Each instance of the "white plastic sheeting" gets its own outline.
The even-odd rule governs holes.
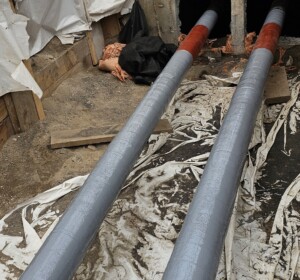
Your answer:
[[[30,54],[31,56],[37,53],[44,48],[47,43],[56,35],[63,43],[72,43],[77,34],[83,31],[90,30],[91,21],[98,21],[103,18],[120,12],[125,14],[130,12],[133,2],[133,0],[58,0],[49,1],[47,0],[17,0],[16,3],[18,13],[26,16],[29,20],[27,30],[30,37],[29,42]]]
[[[264,109],[267,111],[275,111],[277,118],[267,136],[262,125],[261,128],[261,142],[257,151],[255,160],[250,155],[245,165],[233,218],[232,219],[226,240],[223,258],[220,267],[217,279],[238,279],[256,279],[260,280],[269,279],[293,279],[300,276],[300,269],[298,237],[298,231],[300,220],[300,214],[291,205],[292,201],[299,202],[300,179],[300,175],[298,175],[286,190],[283,195],[276,211],[270,212],[268,217],[263,221],[259,218],[261,210],[260,207],[262,203],[272,205],[271,195],[266,191],[264,197],[259,201],[256,200],[256,189],[257,181],[264,175],[262,169],[267,161],[268,154],[274,143],[280,129],[287,121],[290,113],[294,108],[299,95],[300,85],[295,79],[291,84],[291,100],[285,104],[279,112],[275,105]],[[279,178],[273,185],[265,187],[275,192],[282,186],[282,178]],[[269,238],[264,226],[271,218],[274,218],[273,224]],[[285,129],[283,137],[287,137]]]
[[[42,92],[23,63],[22,60],[29,58],[30,54],[28,41],[29,37],[26,30],[27,18],[21,15],[15,14],[12,11],[8,1],[6,0],[0,0],[0,39],[0,80],[1,78],[0,87],[0,96],[10,92],[22,91],[30,89],[41,98]]]
[[[128,280],[160,280],[171,253],[196,185],[200,179],[211,148],[234,91],[233,87],[216,87],[205,81],[183,82],[176,94],[164,117],[170,120],[175,131],[171,134],[152,135],[149,140],[149,144],[142,154],[128,178],[127,183],[101,227],[94,244],[76,273],[75,279]],[[300,276],[300,269],[298,239],[298,230],[300,223],[300,214],[290,205],[294,201],[300,201],[300,177],[296,178],[285,191],[277,208],[267,219],[274,219],[269,240],[260,219],[253,218],[259,216],[261,201],[257,201],[255,196],[257,180],[263,176],[262,167],[266,164],[269,151],[273,145],[279,130],[286,123],[291,112],[297,113],[298,107],[296,101],[299,94],[300,83],[291,82],[292,100],[282,106],[261,107],[250,147],[257,146],[257,152],[250,156],[245,166],[234,213],[227,237],[224,251],[218,273],[217,279],[291,279],[296,275]],[[86,177],[75,178],[20,205],[0,220],[0,251],[5,257],[0,264],[0,275],[4,275],[7,279],[17,279],[15,268],[23,270],[60,216],[55,207],[57,199],[82,185]],[[22,217],[23,232],[16,236],[11,234],[15,226],[9,218],[18,211]],[[275,121],[269,133],[265,132],[263,124],[268,115],[268,122]],[[276,191],[276,184],[281,184],[279,179],[275,185],[269,187]],[[298,128],[290,121],[294,133]],[[263,199],[268,201],[268,196]]]
[[[134,0],[86,0],[87,2],[87,11],[91,20],[94,21],[98,21],[101,19],[110,15],[118,13],[125,14],[129,13],[134,2]]]
[[[69,180],[45,192],[38,195],[19,205],[12,211],[3,217],[0,221],[0,251],[5,255],[8,260],[4,263],[0,263],[0,277],[2,280],[7,279],[11,280],[20,278],[14,273],[16,272],[9,267],[13,267],[17,270],[24,270],[30,262],[46,238],[58,221],[58,217],[62,214],[57,210],[53,212],[50,208],[58,199],[75,190],[82,186],[87,176],[80,176]],[[8,235],[3,233],[7,227],[6,220],[21,208],[20,214],[23,226],[23,233],[20,235]],[[39,227],[39,233],[35,228]],[[25,246],[21,246],[24,242]],[[40,236],[42,231],[44,233]]]
[[[88,20],[85,10],[85,6],[83,0],[66,0],[62,1],[58,0],[51,1],[45,0],[18,0],[16,3],[18,13],[26,16],[29,20],[27,30],[30,37],[29,41],[30,53],[31,56],[38,52],[55,36],[61,36],[69,34],[76,33],[87,30],[89,30],[90,26]]]

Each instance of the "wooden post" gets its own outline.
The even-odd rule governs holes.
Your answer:
[[[102,19],[101,20],[101,26],[105,43],[105,45],[110,44],[116,42],[121,28],[119,20],[120,15],[118,14],[114,14],[112,15],[111,15]]]
[[[94,66],[97,65],[98,65],[99,59],[97,56],[97,54],[94,43],[93,38],[92,32],[90,31],[86,31],[87,40],[90,52],[92,63]]]
[[[179,1],[169,0],[139,0],[139,2],[144,11],[147,21],[149,27],[150,35],[160,36],[165,43],[171,43],[176,44],[178,43],[177,39],[179,35],[180,31],[180,23],[178,13],[179,15]]]
[[[234,53],[235,54],[243,54],[245,51],[244,41],[246,28],[246,4],[245,0],[231,0],[231,23],[232,45]]]
[[[105,45],[104,33],[102,29],[101,21],[97,22],[92,23],[92,30],[86,32],[87,39],[93,66],[98,65],[100,59],[101,59]],[[119,34],[120,28],[118,18],[116,18],[117,23],[114,25],[118,27],[117,31],[117,34]]]

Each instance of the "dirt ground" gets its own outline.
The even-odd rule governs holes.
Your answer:
[[[57,89],[52,96],[43,100],[46,117],[45,121],[36,124],[28,131],[12,137],[8,140],[0,154],[0,195],[1,199],[0,216],[21,202],[72,177],[90,172],[93,167],[104,151],[107,145],[105,145],[53,150],[49,147],[51,131],[92,127],[97,127],[108,124],[121,123],[128,118],[147,90],[147,86],[137,86],[132,82],[121,83],[109,74],[100,72],[96,67],[88,69],[83,69],[72,77],[63,82]]]
[[[49,147],[50,141],[50,132],[58,130],[75,129],[91,127],[117,123],[123,123],[128,118],[147,91],[148,86],[136,85],[128,79],[124,84],[109,74],[100,72],[97,68],[82,69],[62,83],[51,96],[42,100],[47,118],[43,121],[36,124],[27,132],[14,136],[9,139],[0,153],[0,195],[1,199],[0,208],[0,218],[18,204],[40,193],[73,177],[86,174],[90,172],[105,150],[107,146],[102,144],[71,148],[65,148],[54,150]],[[278,178],[278,173],[282,177],[287,177],[287,185],[282,187],[282,193],[276,193],[274,201],[274,209],[276,209],[280,196],[286,188],[291,179],[299,173],[300,168],[299,149],[294,148],[295,152],[291,158],[282,158],[280,151],[283,137],[279,137],[279,141],[275,145],[270,154],[270,158],[274,165],[268,165],[266,172],[268,176],[262,179],[262,184],[270,184]],[[204,74],[223,76],[237,64],[241,59],[230,56],[221,57],[215,56],[212,63],[207,57],[199,57],[186,77],[191,80],[201,79]],[[300,55],[298,46],[288,50],[285,60],[292,54],[297,69],[288,74],[291,77],[296,74],[300,66]],[[300,136],[299,132],[289,139],[289,147],[296,147]],[[62,208],[66,207],[73,196],[61,200]],[[181,199],[188,199],[192,196],[193,190],[187,193],[187,198]],[[16,231],[19,231],[20,221],[16,221]],[[257,196],[261,194],[259,189]]]
[[[101,72],[95,67],[83,68],[77,73],[63,82],[50,97],[44,99],[43,104],[46,116],[45,120],[33,125],[29,131],[14,136],[9,139],[0,153],[0,194],[1,200],[0,217],[13,208],[19,203],[64,181],[75,176],[82,175],[90,172],[105,150],[107,146],[104,144],[54,150],[49,147],[51,131],[86,128],[125,122],[148,90],[149,86],[136,85],[131,81],[121,82],[110,74]],[[204,74],[221,75],[233,68],[240,59],[231,57],[216,57],[216,63],[210,64],[207,57],[199,57],[187,75],[186,79],[195,80],[200,79]]]

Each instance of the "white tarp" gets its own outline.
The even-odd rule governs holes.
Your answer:
[[[3,217],[0,221],[0,249],[2,253],[10,258],[5,264],[0,262],[0,279],[18,279],[13,270],[5,265],[10,266],[22,270],[24,270],[30,262],[35,254],[58,221],[58,218],[61,214],[57,211],[47,211],[46,213],[42,212],[56,202],[55,201],[69,193],[74,191],[79,187],[81,187],[87,176],[80,176],[69,180],[45,192],[40,194],[17,206],[14,210]],[[24,230],[24,234],[25,240],[20,236],[13,235],[13,236],[6,235],[1,233],[6,226],[5,220],[18,209],[22,209],[21,214],[21,218]],[[42,229],[49,226],[51,225],[41,238],[35,230],[34,227],[38,226]],[[31,217],[31,221],[27,220],[27,213],[32,215]],[[20,246],[23,241],[25,241],[26,246]],[[34,211],[26,210],[31,207]]]
[[[263,202],[272,205],[271,195],[267,190],[261,199],[257,200],[256,195],[257,180],[263,176],[263,167],[267,162],[268,154],[274,143],[280,129],[283,125],[287,126],[287,121],[291,112],[295,112],[294,110],[299,94],[300,84],[297,80],[298,77],[290,82],[291,86],[291,100],[284,104],[279,113],[275,105],[265,108],[265,116],[274,114],[277,118],[267,136],[262,125],[261,138],[262,142],[257,151],[255,159],[249,156],[244,168],[244,173],[241,183],[235,208],[235,213],[230,226],[226,240],[225,249],[225,257],[220,265],[217,280],[230,279],[256,279],[260,280],[269,279],[294,279],[295,276],[299,276],[300,270],[298,236],[299,213],[289,205],[293,202],[299,202],[300,178],[300,173],[290,184],[282,196],[276,211],[270,211],[268,217],[263,221],[259,216],[261,211],[260,207]],[[274,184],[268,186],[274,193],[282,186],[283,178],[279,176]],[[264,224],[274,217],[271,233],[269,239]],[[287,137],[286,129],[284,129],[284,138]],[[285,147],[282,153],[286,154]]]
[[[0,86],[0,97],[9,92],[24,91],[30,89],[41,98],[42,92],[21,60],[27,59],[30,57],[28,41],[29,37],[26,30],[27,18],[21,15],[15,14],[12,11],[8,1],[6,0],[0,0],[0,51],[0,79],[1,77]]]
[[[24,15],[30,19],[28,23],[27,30],[30,37],[29,41],[30,53],[31,56],[38,52],[55,36],[61,37],[61,36],[84,31],[90,29],[90,25],[86,14],[84,0],[55,0],[51,1],[45,0],[19,0],[16,2],[18,13]]]
[[[121,14],[124,14],[129,13],[134,2],[134,0],[86,0],[87,2],[87,10],[90,17],[92,21],[98,21],[103,18],[108,16],[114,14],[121,12]]]
[[[30,37],[29,41],[30,53],[31,56],[37,53],[44,48],[47,43],[56,35],[63,43],[73,43],[75,35],[83,31],[89,30],[92,21],[98,21],[103,18],[113,14],[119,13],[123,14],[130,13],[134,0],[63,0],[65,1],[57,0],[50,1],[46,0],[17,0],[16,3],[18,13],[30,18],[27,27],[27,31]]]
[[[130,175],[127,182],[101,227],[94,244],[79,268],[74,279],[129,280],[160,280],[171,253],[181,224],[189,206],[189,201],[193,195],[195,182],[199,181],[209,155],[209,151],[214,142],[220,125],[228,108],[234,89],[230,87],[216,87],[205,81],[191,81],[182,83],[164,117],[171,121],[174,132],[150,136],[148,147],[143,152]],[[269,240],[261,220],[253,215],[260,215],[262,200],[256,200],[255,194],[258,179],[263,176],[263,167],[267,162],[267,156],[282,125],[291,125],[294,131],[298,130],[292,123],[287,123],[291,112],[296,113],[296,101],[299,95],[300,83],[295,80],[291,82],[292,98],[288,103],[280,106],[262,106],[257,119],[253,137],[249,148],[256,146],[258,151],[249,157],[245,165],[233,218],[227,235],[224,252],[217,276],[218,280],[231,279],[291,279],[300,273],[298,238],[298,230],[300,219],[300,214],[290,206],[292,202],[300,201],[300,174],[285,191],[277,208],[270,212],[270,218],[275,217]],[[17,273],[24,269],[62,214],[55,206],[59,198],[80,187],[87,177],[81,176],[70,180],[20,205],[0,220],[0,252],[5,256],[0,263],[0,274],[6,279],[18,279]],[[15,229],[15,221],[11,226],[9,218],[17,209],[20,213],[23,231],[17,236],[9,232]],[[264,129],[263,122],[271,120],[276,121],[267,135]],[[193,144],[198,146],[198,153],[188,153]],[[280,179],[275,184],[269,187],[275,190],[280,184]]]

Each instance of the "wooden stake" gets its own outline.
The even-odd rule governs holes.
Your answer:
[[[239,54],[243,54],[245,51],[244,41],[246,28],[246,7],[245,0],[231,0],[231,23],[232,45],[234,54],[238,55]]]
[[[98,59],[96,50],[94,45],[93,36],[91,31],[88,31],[86,32],[87,40],[89,48],[92,61],[92,63],[94,66],[98,64],[99,59]]]

